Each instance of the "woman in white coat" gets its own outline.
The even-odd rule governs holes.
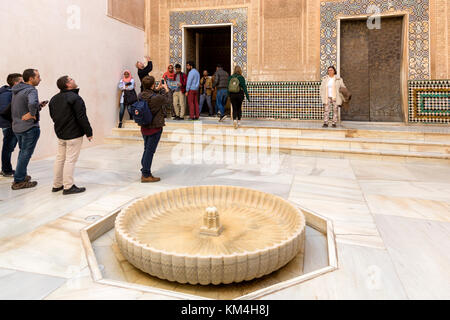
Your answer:
[[[323,127],[328,127],[328,125],[331,108],[333,108],[333,114],[332,125],[335,129],[338,119],[338,106],[341,106],[343,102],[343,97],[340,92],[340,88],[345,87],[345,85],[342,78],[338,77],[336,70],[334,66],[330,66],[328,69],[328,74],[322,81],[320,92],[323,105],[325,109],[324,116],[324,123]]]

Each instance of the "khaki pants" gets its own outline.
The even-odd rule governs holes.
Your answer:
[[[329,97],[329,103],[324,105],[325,109],[324,116],[324,123],[327,124],[328,124],[329,120],[331,106],[333,109],[333,118],[332,122],[333,124],[337,124],[338,118],[338,107],[335,100],[334,102],[331,97],[330,99]]]
[[[71,140],[64,140],[58,139],[58,148],[55,162],[54,167],[54,188],[59,188],[63,186],[67,190],[71,188],[74,184],[73,173],[74,175],[75,165],[78,159],[80,153],[83,140],[83,137]]]
[[[175,112],[175,115],[180,117],[184,119],[186,107],[185,93],[184,95],[181,91],[178,92],[174,92],[173,97],[173,104]]]

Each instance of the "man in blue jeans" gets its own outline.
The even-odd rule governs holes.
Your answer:
[[[5,177],[12,177],[15,172],[12,167],[11,161],[11,157],[17,144],[17,139],[15,135],[12,130],[12,125],[11,110],[10,106],[12,98],[12,87],[19,83],[23,81],[22,74],[15,73],[8,75],[7,80],[8,85],[0,88],[0,128],[2,128],[3,134],[3,143],[1,161],[2,161],[1,174]]]
[[[20,150],[13,182],[12,187],[13,190],[32,188],[36,186],[38,182],[31,181],[31,177],[27,175],[27,167],[34,151],[38,140],[40,136],[39,115],[40,111],[49,101],[39,102],[37,87],[41,81],[39,71],[34,69],[26,69],[23,74],[23,82],[16,85],[13,89],[13,94],[11,106],[12,118],[12,128],[17,138]]]
[[[226,117],[225,112],[225,108],[228,96],[228,86],[229,74],[223,69],[221,65],[217,65],[216,72],[214,76],[214,80],[213,87],[217,90],[216,103],[216,112],[220,109],[220,117],[219,122],[223,121]]]

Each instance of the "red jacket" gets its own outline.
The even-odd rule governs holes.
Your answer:
[[[186,93],[187,77],[187,75],[185,73],[181,72],[181,91],[183,94]],[[177,77],[177,73],[175,76],[175,81]]]

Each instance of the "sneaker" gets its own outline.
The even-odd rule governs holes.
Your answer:
[[[153,183],[161,181],[161,179],[160,178],[151,176],[147,177],[142,176],[141,179],[141,183]]]
[[[64,195],[69,195],[82,193],[86,191],[86,188],[82,187],[83,188],[79,188],[75,185],[74,185],[69,189],[68,190],[64,189],[63,194]]]
[[[13,177],[15,173],[14,169],[13,171],[9,173],[6,173],[2,171],[1,170],[0,174],[5,177]]]
[[[55,193],[59,192],[65,189],[64,188],[63,186],[59,188],[52,188],[52,192]]]
[[[12,190],[16,190],[27,189],[36,187],[38,183],[34,181],[35,182],[28,181],[24,181],[22,182],[14,182],[12,185]]]
[[[220,116],[219,122],[221,122],[228,116],[225,115],[221,115],[223,116]]]
[[[323,127],[324,128],[328,128],[328,124],[323,124],[322,128]]]
[[[118,128],[122,128],[123,124],[122,126],[122,123],[119,123]]]
[[[234,122],[234,129],[238,129],[238,123],[235,119]]]
[[[336,124],[332,124],[333,129],[334,128],[337,128],[337,125]]]

